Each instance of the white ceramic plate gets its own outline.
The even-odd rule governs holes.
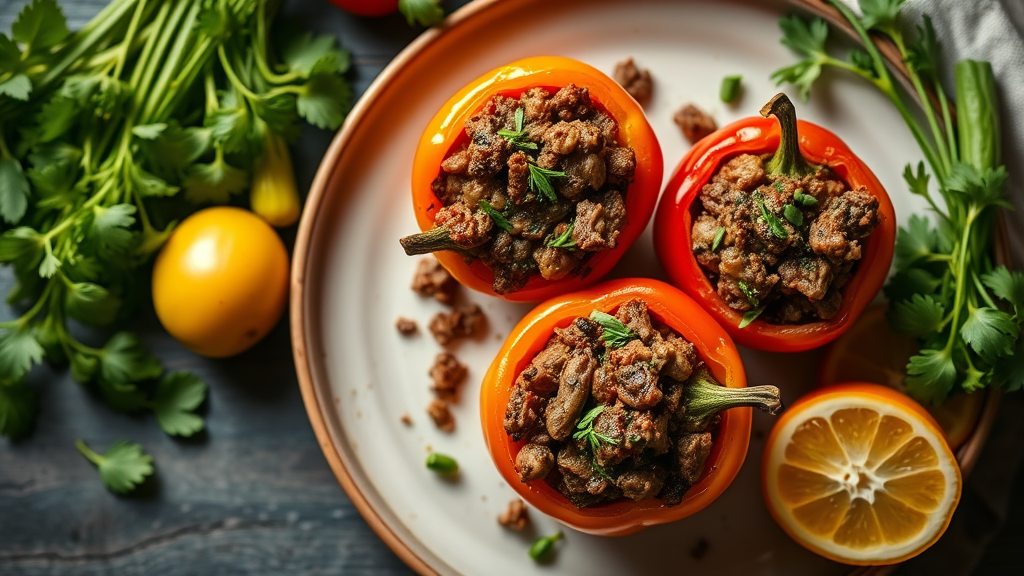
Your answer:
[[[410,200],[410,167],[421,129],[452,93],[487,70],[525,56],[551,54],[577,58],[609,73],[622,57],[632,56],[655,76],[655,95],[646,110],[665,154],[666,178],[689,147],[670,117],[677,108],[690,101],[713,114],[720,126],[753,113],[778,90],[768,78],[771,71],[794,62],[797,57],[779,43],[778,18],[787,8],[773,3],[699,1],[515,0],[473,8],[449,30],[420,40],[371,89],[372,100],[361,104],[320,170],[300,236],[296,271],[293,315],[297,359],[312,420],[334,469],[375,530],[413,567],[424,573],[479,575],[570,574],[845,574],[850,568],[821,559],[792,542],[770,518],[761,497],[760,462],[771,419],[756,412],[747,463],[728,491],[704,511],[682,521],[618,539],[599,538],[568,531],[553,565],[539,566],[526,556],[532,537],[560,529],[555,522],[533,511],[533,530],[523,535],[503,529],[494,519],[514,495],[494,468],[483,443],[478,416],[478,383],[509,330],[529,307],[474,293],[462,296],[483,306],[491,325],[484,339],[461,343],[452,350],[471,370],[455,415],[458,428],[452,435],[437,431],[423,410],[431,399],[427,369],[441,348],[425,331],[427,320],[442,307],[408,289],[417,260],[404,256],[397,238],[417,231]],[[843,74],[822,81],[809,104],[798,104],[798,116],[833,129],[873,169],[891,195],[901,222],[924,205],[906,192],[900,176],[905,162],[918,162],[920,153],[894,108],[870,86]],[[742,350],[750,385],[778,384],[789,404],[813,385],[818,353],[784,355]],[[611,276],[663,276],[647,232],[630,250]],[[444,481],[423,467],[430,449],[456,457],[462,469],[457,481]],[[744,93],[735,105],[720,104],[717,93],[722,76],[742,74]],[[403,339],[393,327],[397,316],[416,318],[422,335]],[[398,422],[403,412],[413,416],[412,428]],[[691,554],[701,541],[707,544],[706,555]]]

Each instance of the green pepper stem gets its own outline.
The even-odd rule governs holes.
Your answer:
[[[707,419],[717,413],[731,408],[744,407],[755,407],[772,415],[778,414],[783,407],[780,397],[780,392],[777,387],[768,385],[742,388],[730,388],[721,385],[703,368],[691,381],[684,391],[684,401],[687,417],[696,421]]]
[[[462,248],[451,238],[449,230],[445,227],[436,227],[429,231],[411,235],[401,238],[400,242],[404,250],[407,255],[418,255],[430,253],[437,251],[450,250],[459,250]]]
[[[809,163],[799,151],[799,138],[795,108],[789,98],[783,93],[778,93],[759,111],[764,118],[774,115],[779,122],[781,130],[780,143],[774,155],[768,162],[765,167],[769,175],[786,176],[797,178],[813,175],[817,171],[817,167]]]

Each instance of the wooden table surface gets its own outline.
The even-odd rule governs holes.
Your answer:
[[[39,392],[41,408],[34,433],[20,442],[0,441],[0,575],[74,574],[79,575],[311,574],[402,575],[411,573],[365,524],[330,472],[311,430],[297,385],[286,318],[266,339],[245,354],[224,361],[194,356],[161,330],[151,309],[146,309],[133,327],[170,370],[187,369],[200,375],[210,384],[206,431],[195,439],[174,439],[161,432],[152,415],[128,416],[114,412],[72,380],[67,372],[38,367],[29,377]],[[971,489],[970,481],[953,529],[971,535],[969,543],[939,544],[927,566],[948,566],[941,553],[971,558],[958,573],[968,573],[983,544],[989,547],[973,571],[978,574],[1009,573],[1023,565],[1019,555],[1024,539],[1024,490],[1020,490],[1008,501],[987,502],[984,488]],[[289,0],[284,12],[311,29],[333,32],[354,55],[355,68],[350,78],[360,95],[379,72],[417,33],[398,16],[365,20],[342,13],[323,0]],[[73,444],[79,437],[100,450],[121,438],[140,442],[155,459],[156,476],[132,495],[120,497],[105,490],[94,467],[77,453]],[[1024,488],[1024,474],[1000,471],[999,450],[1018,448],[1021,420],[1004,416],[994,432],[1007,440],[984,456],[977,475],[991,474]],[[332,134],[308,129],[297,146],[295,161],[300,189],[307,189]],[[73,27],[79,27],[104,5],[106,0],[59,0]],[[6,31],[26,0],[0,0],[0,30]],[[1003,408],[1021,413],[1021,402],[1012,398]],[[0,293],[11,287],[10,275],[0,275]],[[443,3],[450,12],[468,0],[452,0]],[[283,232],[290,244],[295,230]]]

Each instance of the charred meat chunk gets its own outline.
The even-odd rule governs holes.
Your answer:
[[[458,361],[454,355],[446,351],[437,355],[429,372],[433,385],[431,389],[440,400],[452,401],[456,399],[459,387],[465,379],[468,373],[467,367]]]
[[[472,337],[482,332],[487,320],[478,304],[470,304],[455,307],[450,313],[438,313],[430,320],[429,329],[438,343],[445,345],[461,337]]]
[[[650,99],[653,89],[653,82],[649,70],[638,68],[631,56],[617,63],[614,68],[613,77],[617,83],[621,85],[638,103],[645,104]]]
[[[534,480],[545,478],[554,466],[554,455],[549,447],[537,444],[526,444],[519,452],[516,457],[515,466],[521,482],[530,482]]]
[[[454,303],[455,295],[459,285],[447,270],[432,256],[428,256],[419,260],[411,287],[413,291],[425,296],[432,297],[439,302],[450,305]]]

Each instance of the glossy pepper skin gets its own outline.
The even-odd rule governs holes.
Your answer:
[[[879,224],[866,241],[854,276],[843,289],[843,300],[838,314],[832,320],[793,325],[774,324],[758,319],[744,328],[738,328],[743,315],[729,307],[720,296],[692,252],[691,227],[701,205],[697,201],[703,187],[725,161],[740,153],[771,154],[779,148],[781,130],[775,118],[750,117],[728,125],[698,142],[683,158],[666,186],[655,217],[654,242],[657,255],[673,283],[699,302],[729,333],[738,344],[756,349],[778,352],[797,352],[819,347],[837,338],[849,328],[874,298],[886,279],[892,261],[896,230],[896,218],[890,198],[871,170],[833,133],[817,125],[801,120],[797,122],[800,153],[811,163],[827,166],[852,189],[862,186],[879,201]]]
[[[548,300],[527,314],[511,332],[483,380],[481,395],[481,420],[487,448],[500,473],[524,500],[542,512],[579,531],[602,536],[618,536],[630,534],[649,526],[675,521],[698,512],[724,492],[741,468],[747,451],[751,426],[751,408],[734,408],[720,413],[721,419],[712,449],[700,478],[688,491],[679,505],[667,508],[657,499],[638,501],[623,500],[590,508],[578,508],[542,479],[522,484],[514,467],[515,457],[526,441],[514,442],[505,432],[503,423],[506,407],[517,376],[546,345],[556,327],[563,328],[576,318],[588,316],[595,310],[611,313],[626,301],[639,297],[646,302],[652,316],[670,327],[693,344],[714,378],[723,385],[732,388],[746,388],[746,378],[740,357],[728,334],[692,299],[674,287],[656,280],[636,278],[613,280],[588,289]]]
[[[580,289],[599,281],[615,264],[646,227],[654,211],[663,175],[663,160],[659,143],[640,106],[611,78],[589,65],[568,58],[545,56],[528,58],[492,70],[463,88],[443,106],[424,131],[415,156],[412,179],[412,196],[416,219],[421,231],[431,231],[438,210],[444,205],[432,191],[431,184],[441,171],[441,162],[466,141],[465,122],[480,111],[486,102],[498,94],[515,98],[532,87],[544,87],[553,93],[569,84],[588,88],[591,100],[617,121],[619,129],[619,145],[633,148],[637,165],[633,182],[625,192],[626,222],[620,234],[616,248],[591,254],[585,263],[586,273],[548,282],[536,273],[522,289],[499,297],[512,301],[536,302],[560,294]],[[479,292],[499,296],[492,289],[493,271],[478,260],[468,263],[455,251],[439,251],[434,254],[441,263],[461,284]]]

